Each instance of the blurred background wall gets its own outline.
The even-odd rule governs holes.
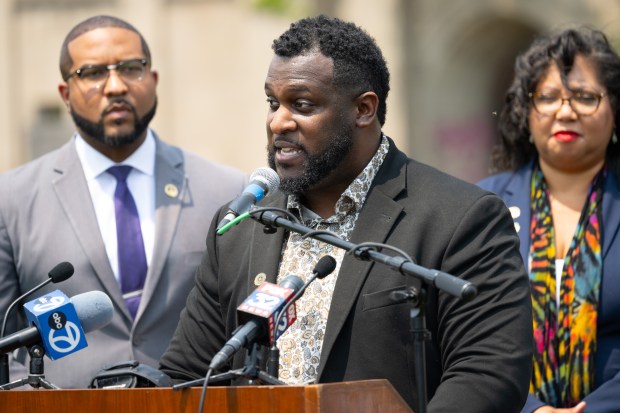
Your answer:
[[[59,50],[65,35],[79,21],[96,14],[110,14],[123,18],[136,26],[148,40],[153,56],[153,68],[160,73],[158,112],[152,126],[165,141],[185,147],[214,160],[235,166],[247,172],[265,164],[265,118],[267,106],[263,90],[264,79],[272,55],[271,42],[297,18],[324,13],[352,21],[366,29],[383,49],[392,77],[385,131],[411,156],[471,182],[487,176],[490,149],[496,137],[494,112],[499,110],[504,93],[512,77],[515,55],[525,49],[537,33],[581,23],[603,29],[617,45],[620,38],[620,1],[614,0],[124,0],[1,0],[0,10],[0,172],[18,166],[64,143],[71,135],[74,128],[57,92]]]

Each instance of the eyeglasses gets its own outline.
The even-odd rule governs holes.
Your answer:
[[[94,88],[100,88],[107,80],[110,74],[110,70],[116,70],[117,74],[126,82],[137,82],[142,80],[145,73],[148,62],[146,59],[131,59],[108,65],[88,65],[77,69],[66,76],[63,80],[67,81],[73,76],[75,76],[87,85]]]
[[[547,94],[538,92],[528,94],[533,104],[535,110],[541,114],[546,115],[555,115],[560,109],[566,100],[572,109],[576,114],[586,116],[594,114],[596,112],[605,93],[598,94],[590,92],[578,91],[568,98],[562,98],[560,94],[551,93]]]

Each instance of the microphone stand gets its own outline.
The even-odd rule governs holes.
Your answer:
[[[431,285],[447,293],[464,301],[471,301],[477,294],[477,289],[473,284],[447,273],[422,267],[401,256],[389,256],[362,244],[357,245],[332,235],[315,231],[298,223],[289,220],[266,209],[258,208],[250,214],[253,219],[265,225],[264,233],[275,233],[278,226],[294,232],[314,238],[345,250],[361,260],[381,263],[402,274],[412,276],[422,281],[419,289],[409,287],[404,290],[392,292],[391,299],[398,302],[409,302],[413,304],[410,310],[410,329],[413,338],[414,356],[414,373],[416,382],[417,406],[416,413],[426,413],[427,398],[425,342],[430,339],[430,332],[426,327],[426,307],[427,285]],[[272,350],[272,358],[277,357],[279,352]]]
[[[285,385],[286,383],[261,370],[260,366],[262,358],[258,344],[254,343],[251,347],[245,360],[245,364],[243,368],[233,370],[210,377],[207,384],[223,381],[232,380],[238,378],[245,378],[249,380],[248,384],[252,385],[256,384]],[[198,386],[204,384],[205,378],[201,378],[195,380],[175,385],[171,389],[176,390],[185,388]]]
[[[362,244],[358,245],[344,240],[333,235],[315,231],[310,228],[289,220],[268,210],[259,209],[249,215],[255,220],[266,226],[265,232],[270,233],[275,231],[278,226],[303,235],[307,234],[314,238],[350,252],[357,258],[364,261],[372,261],[384,264],[404,275],[410,275],[451,295],[465,301],[470,301],[477,295],[476,287],[471,283],[447,273],[422,267],[403,257],[384,254]]]
[[[9,370],[10,372],[9,363],[9,358],[8,354],[4,353],[5,354],[0,355],[0,385],[2,385],[6,384],[10,381],[10,377]]]
[[[427,397],[426,374],[426,354],[425,349],[426,341],[429,341],[431,337],[430,331],[426,328],[426,298],[427,288],[423,283],[418,290],[412,287],[402,290],[392,292],[390,296],[395,303],[410,302],[412,305],[409,312],[410,328],[413,340],[414,358],[414,371],[416,386],[416,391],[418,396],[417,401],[416,413],[426,413]]]
[[[279,349],[277,346],[277,341],[279,337],[278,330],[280,323],[290,307],[294,304],[297,299],[301,297],[309,285],[318,277],[318,273],[314,273],[312,277],[304,285],[292,298],[291,300],[287,302],[278,315],[275,324],[275,330],[273,343],[269,350],[266,366],[267,374],[277,379],[279,375]],[[286,330],[285,326],[284,330]]]
[[[17,380],[0,386],[0,390],[7,390],[27,384],[34,388],[42,387],[46,389],[61,389],[44,378],[44,362],[43,358],[45,354],[45,350],[41,345],[35,344],[28,350],[31,357],[30,365],[30,369],[28,377]]]

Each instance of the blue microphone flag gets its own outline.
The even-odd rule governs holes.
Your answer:
[[[295,321],[296,317],[295,307],[291,306],[283,318],[285,325],[281,321],[279,326],[275,326],[278,315],[285,305],[295,294],[295,290],[291,288],[285,287],[267,282],[263,282],[258,288],[251,293],[237,309],[238,322],[241,324],[245,323],[252,319],[265,323],[267,327],[268,337],[261,337],[258,342],[261,344],[267,345],[273,342]]]
[[[34,325],[38,330],[47,355],[52,361],[66,356],[87,347],[87,341],[78,316],[70,298],[58,289],[43,296],[28,302],[23,306],[30,325]]]

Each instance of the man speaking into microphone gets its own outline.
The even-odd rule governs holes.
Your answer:
[[[297,319],[277,341],[280,352],[279,379],[292,385],[386,378],[412,407],[428,396],[428,412],[518,413],[527,395],[532,363],[532,329],[528,279],[518,249],[518,240],[510,214],[499,197],[408,158],[382,130],[386,117],[386,102],[389,89],[389,73],[380,49],[369,35],[354,24],[323,16],[300,20],[272,43],[274,53],[264,84],[268,107],[266,123],[268,162],[280,177],[279,192],[262,201],[258,206],[284,209],[312,231],[328,231],[355,245],[363,242],[384,243],[408,254],[418,265],[449,273],[478,287],[478,295],[466,302],[429,285],[425,317],[430,335],[426,348],[426,395],[416,393],[409,315],[410,303],[394,301],[392,292],[420,284],[379,263],[363,261],[330,244],[279,227],[275,232],[253,219],[246,219],[219,236],[215,226],[229,211],[225,206],[214,220],[207,239],[207,249],[173,339],[161,359],[160,368],[177,382],[204,377],[213,358],[238,326],[237,307],[261,283],[256,274],[266,274],[269,282],[278,283],[289,273],[307,279],[322,255],[332,255],[338,263],[333,275],[314,282],[296,303]],[[228,367],[239,368],[244,364],[245,351],[237,353]]]

